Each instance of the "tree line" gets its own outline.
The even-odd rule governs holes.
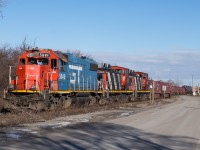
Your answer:
[[[26,39],[24,39],[22,43],[19,46],[13,47],[7,44],[0,45],[0,72],[1,70],[0,77],[0,91],[2,94],[3,89],[6,89],[8,85],[9,75],[9,66],[15,66],[17,63],[18,56],[26,49],[30,46],[26,43]]]

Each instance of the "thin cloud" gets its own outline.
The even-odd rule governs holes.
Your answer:
[[[92,57],[99,59],[96,61],[101,60],[100,62],[104,62],[109,63],[113,65],[117,65],[126,67],[135,70],[139,71],[148,72],[151,78],[156,79],[168,79],[181,80],[187,84],[191,81],[191,77],[193,73],[194,74],[199,75],[199,79],[200,77],[200,69],[198,69],[198,64],[200,64],[200,51],[190,50],[188,51],[175,51],[170,53],[148,54],[139,54],[135,55],[134,53],[114,53],[116,54],[110,53],[95,53]]]

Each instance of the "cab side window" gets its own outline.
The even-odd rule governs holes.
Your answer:
[[[25,59],[23,58],[21,58],[19,62],[20,65],[24,65],[25,63]]]
[[[65,64],[66,66],[66,61],[65,63],[62,59],[61,62],[60,71],[65,71],[64,68]]]
[[[51,69],[53,69],[57,68],[57,60],[55,59],[51,59]]]
[[[37,60],[37,64],[40,65],[48,65],[48,59],[46,58],[40,58]]]

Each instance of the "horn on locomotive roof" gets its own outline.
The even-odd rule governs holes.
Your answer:
[[[37,47],[33,47],[32,50],[39,50],[39,48]]]

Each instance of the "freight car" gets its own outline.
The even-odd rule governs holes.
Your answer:
[[[183,85],[182,87],[185,89],[185,94],[190,95],[194,94],[193,93],[192,90],[192,86]]]
[[[155,99],[166,98],[170,98],[171,96],[180,95],[185,95],[186,93],[186,91],[184,87],[180,87],[175,85],[173,85],[170,83],[162,81],[158,80],[160,81],[149,80],[148,83],[149,81],[149,89],[150,89],[153,94],[154,92],[154,97]]]
[[[149,80],[149,88],[150,88],[152,93],[154,93],[154,98],[156,99],[165,98],[169,98],[171,97],[171,93],[170,88],[171,88],[170,84],[167,83],[159,80],[160,81]]]
[[[93,105],[94,103],[105,104],[109,102],[123,100],[125,101],[134,100],[138,98],[149,97],[150,92],[148,89],[148,74],[140,72],[135,72],[126,68],[118,66],[113,66],[105,64],[98,68],[97,64],[94,60],[84,57],[76,57],[69,53],[63,53],[59,51],[54,51],[50,49],[33,49],[24,51],[18,58],[18,64],[14,67],[10,67],[9,82],[8,90],[5,94],[5,98],[12,104],[16,106],[30,108],[36,110],[47,109],[66,108],[72,105]]]

